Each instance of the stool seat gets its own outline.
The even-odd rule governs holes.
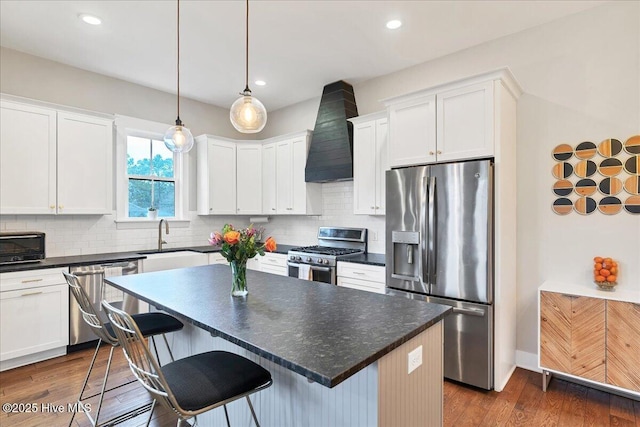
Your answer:
[[[182,408],[191,411],[197,411],[203,408],[248,392],[269,382],[271,378],[270,372],[250,360],[238,355],[223,351],[213,351],[199,354],[175,361],[161,367],[162,372],[176,400]]]
[[[173,332],[183,329],[183,323],[182,323],[174,317],[163,313],[150,312],[152,313],[142,313],[132,315],[142,334],[145,337]],[[110,322],[104,322],[103,326],[108,332],[111,337],[117,337]]]

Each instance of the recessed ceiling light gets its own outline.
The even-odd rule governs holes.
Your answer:
[[[94,15],[86,14],[79,14],[78,17],[84,22],[91,25],[100,25],[103,21],[98,17]]]
[[[387,22],[386,25],[387,28],[392,30],[400,28],[402,26],[402,22],[399,20],[395,19]]]
[[[266,84],[266,82],[262,80],[256,80],[254,83],[258,86],[265,86]]]

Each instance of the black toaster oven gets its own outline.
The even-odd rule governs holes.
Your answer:
[[[22,263],[29,262],[36,262],[45,259],[45,233],[41,232],[0,232],[0,264]]]

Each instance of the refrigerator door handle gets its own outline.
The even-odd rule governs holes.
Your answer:
[[[453,307],[453,313],[456,314],[470,315],[472,316],[483,317],[485,316],[485,312],[484,310],[476,309]]]
[[[425,206],[420,206],[420,240],[419,250],[420,278],[424,286],[430,291],[430,283],[428,257],[428,249],[430,237],[427,232],[427,226],[429,211],[428,213]],[[429,177],[424,176],[423,179],[423,189],[427,190],[423,194],[429,194]]]
[[[436,241],[437,237],[436,232],[436,215],[437,210],[435,206],[436,201],[435,196],[436,184],[436,180],[435,176],[429,177],[428,194],[428,258],[428,266],[430,282],[430,286],[436,286],[436,272],[437,246]]]

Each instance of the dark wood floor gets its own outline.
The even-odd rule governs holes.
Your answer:
[[[445,381],[444,394],[444,425],[453,427],[519,425],[524,426],[640,426],[640,402],[632,400],[556,379],[552,380],[547,393],[541,392],[541,375],[518,368],[502,393],[481,391]],[[0,427],[67,426],[71,415],[66,409],[67,405],[75,401],[92,355],[92,350],[86,350],[46,361],[0,373],[0,403],[35,403],[39,413],[0,413]],[[141,405],[150,401],[148,394],[135,382],[108,394],[100,419],[108,419],[118,412]],[[120,350],[116,350],[109,385],[118,385],[134,379]],[[88,388],[91,393],[98,391],[101,384],[108,354],[108,348],[103,346]],[[171,412],[161,407],[156,409],[151,425],[155,427],[175,426],[176,418]],[[147,413],[118,425],[125,427],[137,427],[146,424]],[[74,426],[90,426],[85,414],[78,413],[74,421]],[[50,412],[54,405],[64,405],[64,413],[42,412],[43,404],[49,404]],[[89,400],[95,409],[96,398]]]

